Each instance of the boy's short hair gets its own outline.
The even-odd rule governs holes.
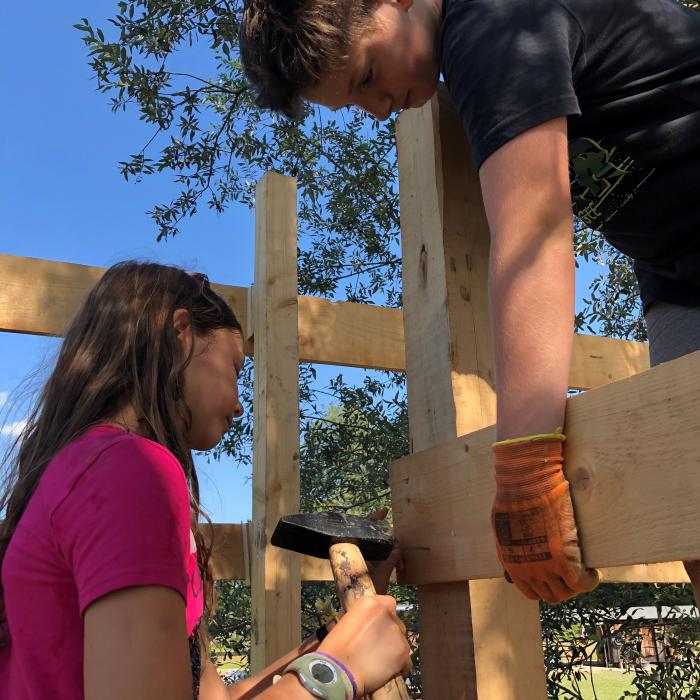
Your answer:
[[[348,56],[354,41],[372,22],[372,12],[377,0],[245,0],[239,36],[240,54],[246,74],[257,94],[256,102],[259,107],[282,113],[297,120],[303,116],[303,92],[340,67]]]

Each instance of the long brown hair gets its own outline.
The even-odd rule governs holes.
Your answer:
[[[223,327],[240,331],[241,326],[227,303],[213,291],[205,275],[188,273],[178,267],[128,261],[112,266],[87,296],[68,328],[54,368],[4,465],[7,473],[0,498],[0,511],[6,509],[5,518],[0,527],[0,565],[15,529],[50,460],[64,447],[91,427],[109,419],[131,404],[139,420],[139,434],[161,444],[172,452],[181,464],[189,486],[193,530],[197,544],[199,566],[205,586],[205,606],[208,614],[213,606],[213,583],[208,564],[211,548],[196,525],[200,516],[211,522],[200,506],[199,484],[191,453],[184,436],[191,425],[191,413],[183,397],[184,371],[191,359],[191,353],[183,358],[173,324],[175,309],[186,309],[190,315],[193,334],[205,335]],[[8,643],[3,601],[0,596],[0,649]]]

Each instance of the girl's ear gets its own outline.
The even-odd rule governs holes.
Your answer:
[[[189,352],[189,348],[192,341],[192,327],[190,313],[185,309],[181,308],[174,311],[173,318],[173,322],[174,330],[184,356]]]

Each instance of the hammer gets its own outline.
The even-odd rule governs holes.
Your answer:
[[[360,598],[377,594],[364,560],[377,561],[386,559],[393,550],[394,542],[391,529],[385,521],[333,512],[302,514],[281,517],[271,539],[273,545],[299,553],[330,560],[339,598],[345,612]],[[399,675],[371,695],[371,700],[410,700],[404,679]]]

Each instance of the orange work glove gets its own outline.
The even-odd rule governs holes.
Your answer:
[[[563,443],[566,437],[558,432],[498,442],[493,445],[497,490],[492,512],[492,523],[496,535],[498,556],[505,570],[506,578],[513,582],[526,597],[556,603],[593,589],[601,581],[598,570],[584,568],[573,512],[568,483],[563,474]]]

